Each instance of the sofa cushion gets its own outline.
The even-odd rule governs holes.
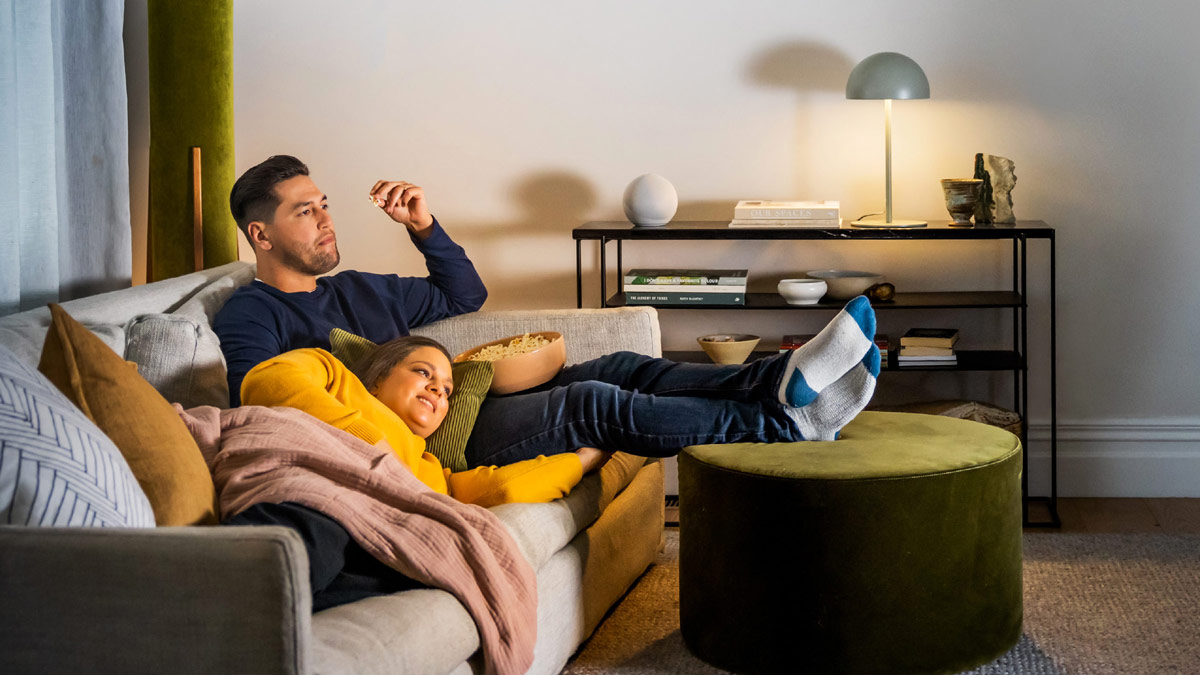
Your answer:
[[[470,468],[465,457],[465,448],[481,406],[491,384],[494,372],[491,362],[466,362],[452,364],[454,386],[449,401],[449,410],[441,425],[426,440],[426,451],[438,458],[442,466],[454,472],[466,471]],[[362,373],[357,367],[378,345],[368,339],[335,327],[330,334],[331,353],[361,379]]]
[[[79,526],[154,527],[154,514],[147,499],[115,444],[43,376],[0,344],[0,523],[36,526]]]
[[[157,313],[138,316],[125,326],[125,359],[138,364],[138,373],[168,401],[180,404],[184,409],[205,405],[228,407],[229,399],[223,359],[216,337],[208,327],[187,316]]]
[[[57,305],[51,304],[52,319],[38,369],[117,445],[150,501],[158,526],[216,524],[216,494],[208,469],[193,438],[170,404],[125,361]]]

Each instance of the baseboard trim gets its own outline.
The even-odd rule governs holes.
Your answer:
[[[1059,424],[1057,436],[1058,464],[1058,496],[1067,497],[1200,497],[1200,418],[1163,418],[1159,419],[1124,419],[1097,421],[1068,421]],[[1030,426],[1029,481],[1031,494],[1047,496],[1050,492],[1050,426],[1045,423],[1035,423]]]

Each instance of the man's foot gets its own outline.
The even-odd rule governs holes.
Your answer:
[[[778,393],[779,403],[794,408],[800,408],[813,403],[825,388],[836,382],[864,360],[870,350],[875,348],[875,357],[878,362],[878,349],[873,347],[876,326],[874,312],[866,296],[858,296],[849,302],[819,334],[789,355]]]
[[[823,389],[814,401],[804,406],[791,406],[784,408],[796,424],[804,440],[834,440],[838,431],[858,415],[871,399],[880,369],[881,354],[877,346],[872,343],[866,355],[838,380]]]

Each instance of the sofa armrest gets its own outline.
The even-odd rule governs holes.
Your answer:
[[[479,311],[442,320],[414,329],[413,333],[439,340],[453,355],[480,344],[512,335],[549,330],[561,332],[566,340],[566,364],[579,363],[614,351],[631,351],[651,356],[661,356],[661,334],[656,310],[651,307],[629,307],[625,308],[495,311]]]
[[[282,527],[196,527],[133,529],[0,527],[0,672],[247,673],[303,673],[307,670],[311,617],[307,557],[299,535]]]

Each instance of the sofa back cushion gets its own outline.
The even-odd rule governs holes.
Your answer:
[[[52,319],[38,369],[117,445],[149,500],[159,526],[212,524],[216,522],[216,494],[207,466],[192,436],[172,406],[136,372],[136,367],[125,361],[57,305],[51,304]]]
[[[41,374],[4,346],[0,344],[0,524],[36,526],[80,526],[153,527],[155,523],[152,508],[119,450],[109,438]]]

